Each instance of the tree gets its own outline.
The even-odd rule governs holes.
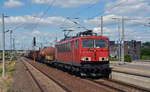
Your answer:
[[[150,55],[150,42],[146,42],[142,44],[141,54],[141,58],[144,59],[149,59]]]
[[[126,55],[125,58],[125,62],[132,62],[132,60],[130,56],[131,55]]]
[[[142,48],[141,55],[144,56],[150,56],[150,48]]]
[[[150,42],[146,42],[142,44],[142,48],[150,48]]]

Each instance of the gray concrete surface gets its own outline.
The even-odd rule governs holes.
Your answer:
[[[121,81],[132,84],[137,85],[143,87],[150,88],[150,62],[148,61],[134,61],[131,63],[124,63],[126,64],[120,63],[120,64],[117,62],[112,62],[111,61],[110,66],[112,69],[112,79],[118,80]]]
[[[135,85],[146,88],[150,89],[150,78],[147,78],[139,76],[130,75],[122,73],[114,72],[112,72],[112,79],[118,80],[123,82]]]
[[[131,69],[134,69],[142,71],[150,71],[150,62],[145,62],[135,61],[131,63],[127,63],[127,62],[124,64],[121,63],[120,66],[118,62],[111,62],[110,65],[112,67],[119,67]]]

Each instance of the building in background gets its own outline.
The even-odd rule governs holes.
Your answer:
[[[125,56],[128,55],[134,60],[136,59],[140,59],[141,55],[141,41],[138,41],[133,40],[129,41],[125,41],[124,44],[124,54]],[[118,42],[112,41],[110,41],[110,50],[109,48],[110,52],[110,57],[118,58],[119,54],[119,46]]]
[[[114,42],[116,41],[110,41],[109,44],[110,48],[109,46],[110,57],[117,58],[118,58],[118,45]]]
[[[125,41],[124,44],[124,51],[125,55],[130,55],[130,56],[133,60],[136,59],[140,59],[141,53],[141,41],[137,41],[133,40],[131,41]]]

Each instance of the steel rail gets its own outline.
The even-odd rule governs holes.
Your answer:
[[[102,80],[106,81],[105,80],[113,83],[118,84],[122,86],[124,86],[128,88],[133,88],[131,89],[139,90],[145,92],[150,92],[150,89],[145,88],[134,85],[126,83],[120,81],[108,79],[103,78],[105,79]],[[124,89],[123,89],[110,85],[111,84],[106,84],[102,82],[90,79],[87,79],[90,81],[99,85],[102,85],[110,88],[120,92],[128,92]]]
[[[110,80],[107,79],[103,79],[106,80],[107,80],[111,82],[112,82],[122,85],[132,88],[146,92],[150,92],[150,89],[141,87],[139,86],[137,86],[133,84],[125,83],[120,81],[109,79]]]
[[[38,68],[30,62],[28,62],[30,61],[26,59],[27,63],[28,63],[39,71],[43,74],[54,82],[64,90],[67,92],[72,92],[72,91],[59,82],[55,79],[40,69]]]
[[[119,92],[127,92],[119,88],[112,86],[108,84],[102,83],[104,82],[99,82],[94,80],[88,79],[90,81],[99,85],[101,85],[112,89]]]
[[[122,71],[116,70],[111,70],[114,72],[122,73],[126,74],[133,75],[137,76],[142,77],[150,78],[150,76],[141,74],[134,73]]]
[[[27,66],[24,62],[23,60],[23,63],[26,69],[29,73],[36,84],[40,90],[40,92],[44,92],[44,91],[35,77]]]

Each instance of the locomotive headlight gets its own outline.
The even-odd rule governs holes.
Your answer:
[[[99,61],[102,61],[102,57],[99,57]]]
[[[109,59],[110,58],[104,57],[99,57],[99,61],[108,61]]]
[[[81,57],[81,60],[84,61],[91,61],[91,57]]]
[[[81,60],[84,61],[85,61],[85,57],[81,57]]]

